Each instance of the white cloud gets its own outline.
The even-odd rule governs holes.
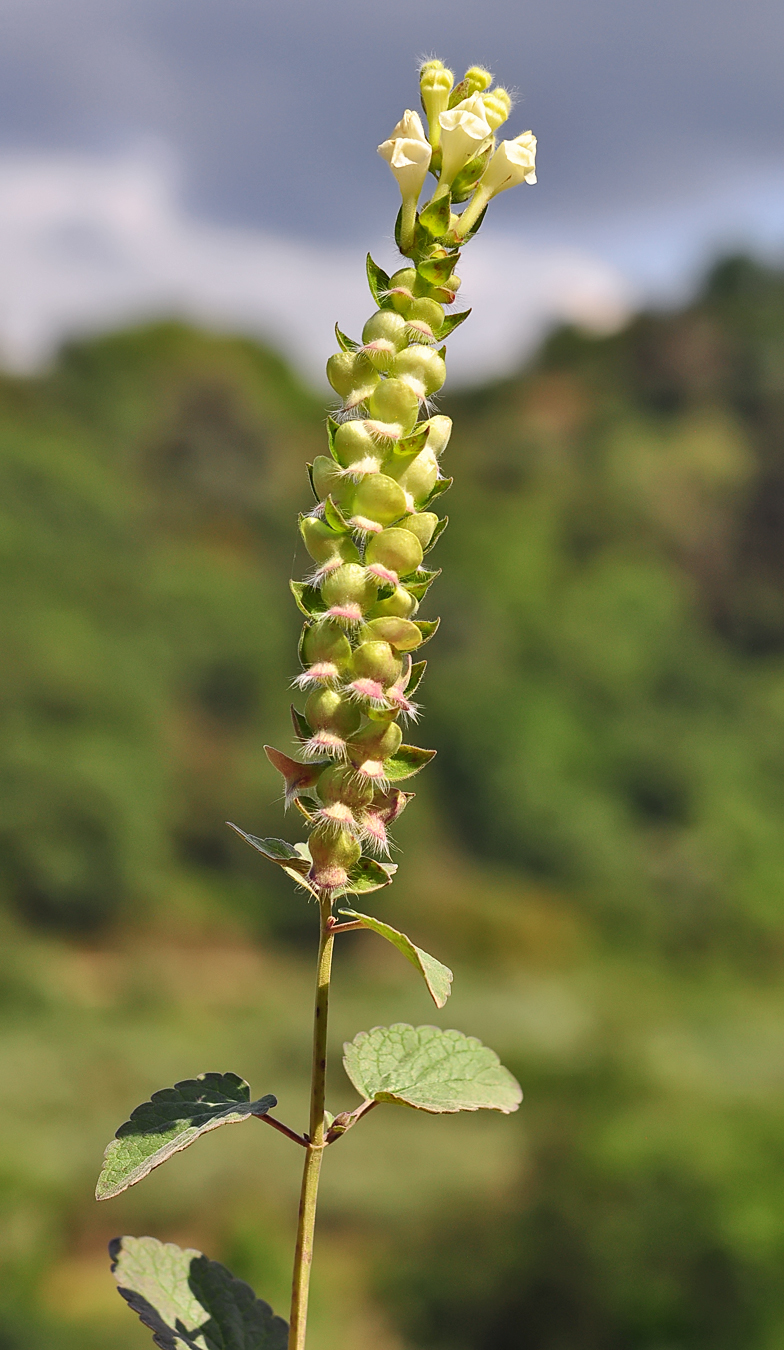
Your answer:
[[[370,309],[360,248],[339,248],[205,223],[190,216],[179,202],[174,171],[164,155],[146,153],[115,159],[68,155],[8,155],[0,158],[0,360],[11,369],[32,370],[47,360],[63,338],[161,315],[179,315],[217,328],[245,330],[271,340],[310,378],[320,378],[326,358],[334,348],[333,323],[357,335]],[[553,321],[566,320],[599,329],[610,329],[624,319],[632,297],[620,273],[598,258],[571,248],[539,246],[487,231],[474,240],[461,266],[465,286],[460,299],[476,307],[471,321],[452,338],[450,370],[455,379],[482,379],[507,372]],[[380,265],[397,266],[395,248],[381,240],[373,251]]]

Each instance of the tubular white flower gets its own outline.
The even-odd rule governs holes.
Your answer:
[[[420,117],[415,111],[406,110],[403,117],[395,127],[390,138],[378,146],[378,152],[388,163],[398,183],[404,200],[417,199],[428,171],[432,150],[424,131]]]
[[[503,191],[524,182],[531,184],[536,183],[535,161],[536,153],[536,137],[528,130],[512,140],[504,140],[499,145],[479,183],[479,189],[488,200]]]
[[[484,143],[493,135],[487,119],[484,104],[480,94],[475,94],[440,115],[442,158],[440,183],[449,185],[462,167],[478,154]]]

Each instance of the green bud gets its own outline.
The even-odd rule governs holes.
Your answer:
[[[329,619],[306,627],[304,631],[301,646],[301,657],[307,668],[294,682],[302,688],[310,684],[338,679],[351,661],[352,651],[351,646],[345,634],[338,624]]]
[[[418,610],[419,603],[409,591],[401,586],[397,586],[391,596],[377,602],[368,613],[368,618],[372,619],[384,617],[396,617],[408,619]]]
[[[414,507],[423,502],[428,498],[439,476],[439,468],[436,456],[428,444],[423,451],[398,472],[393,466],[390,470]]]
[[[507,90],[501,87],[497,87],[484,93],[482,101],[485,109],[485,118],[493,131],[497,130],[508,117],[511,110],[512,100]]]
[[[361,528],[369,527],[373,529],[390,524],[405,514],[407,507],[405,492],[393,478],[383,474],[370,474],[365,476],[357,488],[353,498],[351,523]]]
[[[358,622],[376,600],[378,587],[377,582],[361,565],[349,563],[341,566],[328,574],[321,585],[321,595],[328,608],[329,616],[349,623]]]
[[[373,576],[396,585],[400,575],[405,576],[416,570],[420,566],[423,556],[422,546],[416,536],[408,530],[399,528],[390,528],[372,536],[368,543],[366,551],[366,563],[368,570]]]
[[[359,779],[353,770],[346,766],[334,765],[322,771],[318,779],[316,790],[321,801],[325,804],[338,801],[342,801],[353,807],[364,805],[372,800],[374,792],[373,786]]]
[[[380,470],[383,452],[371,433],[366,420],[360,419],[353,419],[340,425],[335,435],[333,444],[334,452],[342,466],[356,474],[373,473]]]
[[[449,109],[453,108],[459,103],[477,93],[481,93],[489,88],[492,83],[493,75],[486,69],[479,66],[473,66],[468,69],[459,84],[455,86],[449,99]]]
[[[392,359],[407,343],[406,323],[402,316],[393,310],[378,310],[365,324],[362,334],[363,352],[376,370],[383,371],[387,370]]]
[[[409,382],[395,378],[388,378],[377,385],[368,401],[368,408],[371,418],[395,425],[400,436],[404,436],[410,433],[417,421],[420,398]]]
[[[308,841],[313,864],[307,877],[317,889],[329,892],[343,889],[348,883],[350,870],[356,865],[361,856],[361,845],[350,831],[336,828],[330,824],[324,823],[316,826]]]
[[[418,298],[413,300],[406,318],[406,327],[409,334],[413,333],[415,340],[423,340],[429,342],[435,339],[444,322],[444,311],[442,306],[433,299],[425,298]]]
[[[422,643],[422,634],[416,624],[404,618],[390,617],[380,617],[369,620],[364,626],[362,632],[363,640],[382,640],[388,643],[398,651],[405,652],[412,651]]]
[[[312,475],[314,490],[318,494],[319,500],[323,501],[330,495],[339,506],[344,506],[350,501],[354,486],[342,476],[339,468],[332,457],[320,455],[315,458],[312,467]]]
[[[445,382],[446,376],[446,365],[440,354],[432,348],[417,344],[398,353],[392,364],[392,373],[396,379],[408,385],[421,401],[438,392]]]
[[[406,515],[400,522],[400,528],[411,531],[417,538],[423,550],[429,545],[438,522],[439,518],[433,511]]]
[[[453,73],[438,60],[432,60],[424,63],[420,70],[420,93],[422,106],[428,121],[430,143],[434,149],[439,145],[440,137],[439,115],[447,109],[450,92],[454,83]]]
[[[389,289],[390,298],[395,310],[406,318],[414,295],[414,289],[417,279],[416,269],[411,268],[405,268],[398,271],[390,278]]]
[[[347,408],[351,408],[367,401],[380,378],[371,363],[363,353],[339,352],[330,357],[327,363],[327,377],[334,390],[342,397]]]
[[[344,695],[333,689],[327,688],[313,690],[306,701],[304,715],[310,727],[315,731],[328,731],[343,739],[356,731],[361,722],[361,713],[358,707]]]
[[[451,436],[452,426],[452,420],[444,415],[434,415],[424,424],[428,429],[427,449],[431,451],[436,457],[440,457],[447,445]]]
[[[353,653],[351,665],[352,674],[355,679],[366,679],[376,681],[382,685],[391,685],[400,676],[402,669],[402,661],[393,651],[389,643],[379,640],[362,641]]]
[[[308,552],[315,561],[323,565],[339,566],[341,562],[360,562],[359,551],[349,535],[340,535],[331,529],[324,520],[313,516],[305,516],[300,521],[300,532]],[[402,490],[398,489],[403,497]]]
[[[379,780],[384,778],[384,760],[395,754],[402,743],[402,730],[396,721],[385,723],[371,721],[351,738],[347,746],[350,761],[362,776],[371,780]]]

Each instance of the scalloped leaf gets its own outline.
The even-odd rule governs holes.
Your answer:
[[[423,645],[434,636],[440,625],[440,618],[436,618],[435,620],[429,621],[414,620],[415,624],[422,634],[422,641],[420,645]]]
[[[445,195],[429,203],[422,211],[419,216],[419,225],[433,238],[441,238],[449,229],[451,218],[451,195],[447,192]]]
[[[397,869],[397,865],[380,863],[371,857],[363,855],[355,866],[349,870],[349,880],[347,885],[344,889],[344,893],[355,894],[364,894],[380,889],[390,884]]]
[[[412,664],[408,682],[407,682],[405,691],[407,695],[413,695],[419,686],[425,673],[427,665],[427,661],[423,660]]]
[[[353,1041],[344,1045],[344,1067],[352,1083],[365,1100],[399,1103],[434,1114],[491,1109],[507,1114],[516,1111],[522,1098],[521,1088],[512,1075],[500,1062],[496,1054],[477,1039],[455,1030],[445,1030],[432,1026],[415,1027],[399,1023],[357,1034]]]
[[[454,481],[453,477],[438,478],[428,496],[417,508],[421,512],[429,509],[432,502],[444,493],[450,489]],[[433,541],[431,539],[431,547]]]
[[[472,311],[469,309],[462,312],[446,315],[443,323],[436,336],[438,341],[448,338],[454,330],[468,318]]]
[[[437,1008],[443,1008],[450,994],[453,977],[452,971],[429,954],[416,946],[406,935],[372,916],[368,916],[353,910],[340,910],[341,915],[362,923],[362,926],[376,933],[394,945],[402,954],[422,975],[428,990]]]
[[[326,607],[319,590],[307,583],[290,580],[289,585],[298,608],[306,617],[311,618],[315,615],[325,613]]]
[[[138,1182],[176,1153],[183,1150],[204,1134],[222,1125],[242,1122],[252,1116],[263,1116],[277,1104],[277,1098],[270,1094],[251,1102],[249,1084],[234,1074],[204,1073],[193,1079],[183,1080],[152,1095],[151,1099],[135,1109],[107,1147],[95,1194],[98,1201],[113,1198]]]
[[[384,761],[384,773],[389,782],[398,782],[413,776],[435,757],[436,751],[403,744],[399,748],[395,755],[390,757]]]
[[[371,294],[378,308],[392,308],[392,303],[389,296],[384,293],[389,290],[390,278],[386,272],[376,264],[368,252],[366,262],[366,269],[368,282]]]
[[[344,351],[353,353],[359,350],[360,344],[350,338],[341,331],[336,322],[335,327],[336,338],[340,347]]]
[[[425,556],[431,551],[446,528],[449,522],[449,517],[445,516],[440,518],[428,545],[423,551],[423,556]]]
[[[111,1241],[109,1251],[118,1291],[146,1328],[153,1332],[153,1343],[161,1350],[287,1350],[288,1326],[266,1302],[257,1298],[250,1286],[233,1276],[226,1267],[209,1259],[196,1249],[182,1249],[174,1244],[164,1244],[153,1238],[124,1236]]]

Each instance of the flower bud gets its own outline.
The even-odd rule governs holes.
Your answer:
[[[378,146],[378,152],[387,162],[398,183],[404,202],[417,200],[428,171],[432,150],[424,132],[420,117],[415,111],[407,110],[394,129],[390,138]]]
[[[408,619],[418,611],[419,603],[411,593],[402,586],[397,586],[391,595],[385,599],[377,601],[368,613],[368,618],[396,617]]]
[[[486,119],[492,130],[496,131],[507,119],[511,110],[512,100],[507,90],[501,87],[485,92],[482,97]]]
[[[347,408],[351,408],[366,401],[379,381],[379,376],[366,356],[360,352],[345,352],[341,351],[329,358],[326,369],[327,377],[334,390],[342,397]]]
[[[536,138],[529,130],[512,140],[505,140],[501,142],[480,181],[479,190],[485,199],[489,200],[503,191],[524,182],[531,184],[536,184],[535,162],[536,154]]]
[[[407,314],[414,296],[413,289],[417,280],[416,270],[412,268],[399,269],[390,279],[389,288],[389,295],[395,310],[405,317]]]
[[[422,105],[428,120],[430,142],[434,149],[438,146],[440,133],[439,116],[448,106],[450,92],[454,83],[454,75],[438,60],[432,60],[424,63],[420,71],[420,90]]]
[[[442,306],[434,300],[427,298],[418,298],[413,300],[406,317],[406,332],[417,341],[433,342],[444,323],[444,311]]]
[[[361,856],[361,845],[350,831],[343,829],[334,829],[330,824],[320,823],[312,832],[308,841],[312,860],[312,866],[308,875],[309,880],[317,889],[329,892],[343,889],[348,883],[350,870],[357,864]]]
[[[361,481],[353,497],[351,523],[361,529],[375,532],[403,516],[408,508],[404,491],[394,479],[384,474],[369,474]]]
[[[404,436],[410,433],[416,423],[420,399],[409,383],[397,378],[389,378],[380,382],[373,391],[368,401],[368,410],[372,418],[392,424],[396,427],[398,435]]]
[[[435,349],[417,344],[401,351],[394,359],[392,370],[394,376],[399,380],[408,384],[421,401],[437,392],[444,384],[446,377],[446,366],[444,360]]]
[[[422,547],[415,535],[408,530],[399,528],[391,528],[371,537],[366,550],[366,563],[369,574],[397,586],[399,576],[405,576],[416,570],[421,564],[423,555]]]
[[[439,476],[439,465],[434,453],[428,444],[423,451],[399,471],[391,467],[390,471],[406,494],[412,511],[428,498]]]
[[[439,118],[441,133],[442,165],[439,186],[450,185],[459,171],[479,153],[484,143],[493,134],[486,118],[484,104],[480,95],[476,93],[452,109],[442,113]]]
[[[341,473],[340,469],[331,456],[320,455],[315,458],[312,467],[312,478],[314,490],[318,496],[320,501],[324,501],[329,495],[341,508],[351,497],[352,487]]]
[[[312,516],[305,516],[300,521],[300,532],[308,552],[312,559],[328,569],[339,567],[342,562],[360,562],[360,555],[354,542],[348,534],[339,535],[322,519]],[[402,490],[398,488],[404,501]]]
[[[387,686],[393,685],[400,676],[403,666],[402,660],[393,650],[389,643],[379,640],[371,640],[360,643],[353,655],[350,672],[349,689],[354,695],[376,707],[382,708],[386,706],[385,693]]]
[[[406,345],[408,340],[405,319],[393,310],[378,310],[366,323],[362,331],[363,352],[375,369],[382,371],[388,368],[392,357]]]
[[[411,531],[417,538],[423,550],[429,545],[438,522],[439,518],[433,511],[406,515],[400,522],[400,528]]]
[[[328,616],[347,623],[359,622],[366,611],[370,608],[377,598],[377,583],[364,567],[349,562],[330,572],[321,584],[321,597],[328,607]]]
[[[337,681],[345,671],[351,659],[352,651],[349,641],[338,624],[328,619],[305,627],[301,645],[301,657],[307,668],[294,682],[300,688]]]
[[[333,445],[334,452],[340,464],[356,478],[368,473],[373,474],[380,469],[383,457],[383,452],[371,433],[367,421],[362,419],[353,419],[341,424],[335,434]]]
[[[369,620],[364,626],[362,632],[363,640],[382,640],[387,642],[399,652],[408,652],[414,650],[422,643],[422,634],[416,624],[404,618],[390,617],[380,617]]]
[[[485,68],[478,66],[472,66],[465,73],[463,78],[453,90],[449,102],[449,107],[453,108],[477,93],[481,93],[488,89],[492,83],[493,77],[492,73]]]
[[[344,695],[331,688],[320,688],[312,691],[305,704],[304,715],[313,732],[312,736],[306,743],[304,749],[306,755],[313,757],[324,754],[341,757],[345,754],[347,737],[356,732],[361,722],[361,710]]]
[[[372,787],[358,778],[348,766],[332,765],[322,771],[318,777],[316,789],[319,799],[325,804],[342,799],[354,807],[373,801],[374,791]]]
[[[426,447],[438,457],[442,454],[448,444],[452,430],[452,420],[446,415],[436,415],[427,420],[426,425],[430,428]]]
[[[347,751],[350,761],[354,765],[361,776],[372,781],[384,781],[384,760],[395,754],[402,743],[402,730],[396,721],[385,723],[371,722],[355,734],[347,744]]]

